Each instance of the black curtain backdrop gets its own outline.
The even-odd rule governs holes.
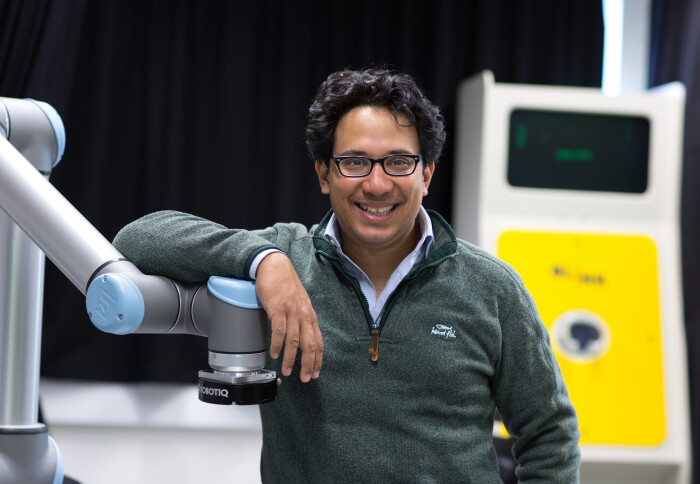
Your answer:
[[[672,81],[681,81],[686,86],[687,96],[685,119],[684,152],[681,199],[682,253],[685,322],[688,344],[688,358],[692,422],[693,458],[693,483],[700,483],[700,386],[700,301],[698,294],[700,288],[700,207],[700,142],[697,131],[700,127],[700,29],[700,2],[692,0],[653,0],[652,49],[650,59],[650,87]]]
[[[146,213],[164,208],[188,211],[234,227],[257,228],[282,220],[314,224],[330,207],[321,194],[303,144],[305,113],[318,85],[333,70],[385,64],[412,74],[445,113],[449,138],[425,203],[450,219],[456,87],[459,81],[481,70],[492,69],[498,82],[600,86],[603,33],[601,2],[586,0],[444,0],[243,1],[35,0],[0,0],[0,96],[34,98],[51,103],[63,117],[67,133],[67,150],[51,181],[110,240],[122,225]],[[137,335],[121,337],[102,334],[89,323],[81,295],[49,262],[47,266],[42,369],[45,376],[80,379],[195,382],[197,369],[206,367],[206,341],[194,337]],[[689,0],[654,0],[650,86],[680,79],[688,90],[682,200],[682,237],[685,314],[688,343],[695,463],[700,462],[700,384],[700,300],[695,296],[700,286],[700,233],[700,137],[695,135],[700,119],[700,2]]]
[[[51,176],[53,184],[110,240],[122,225],[149,212],[162,209],[181,209],[234,227],[261,228],[277,221],[318,222],[330,205],[321,193],[303,141],[306,111],[317,88],[329,73],[338,69],[386,65],[412,74],[444,112],[449,140],[425,203],[450,219],[455,98],[457,82],[481,70],[490,68],[499,82],[600,86],[603,36],[602,9],[599,2],[548,0],[413,1],[409,0],[281,1],[0,0],[0,94],[7,97],[31,97],[51,103],[60,113],[67,128],[66,156]],[[190,336],[106,335],[93,328],[85,314],[83,296],[49,262],[46,277],[42,374],[53,377],[123,381],[159,380],[195,383],[197,370],[206,367],[206,340]]]

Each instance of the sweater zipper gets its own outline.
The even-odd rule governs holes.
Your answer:
[[[397,286],[389,297],[388,297],[379,320],[375,325],[373,321],[372,322],[370,333],[372,344],[368,351],[372,362],[378,362],[379,340],[380,334],[392,306],[391,304],[399,290],[409,281],[413,279],[421,270],[420,268],[410,276],[402,280]]]
[[[348,273],[342,260],[337,255],[333,255],[322,251],[318,251],[339,266],[344,276],[351,284],[362,304],[370,332],[372,344],[368,351],[371,361],[376,363],[378,361],[379,339],[383,327],[395,299],[395,296],[404,285],[415,278],[426,269],[440,263],[442,259],[426,264],[425,262],[414,272],[409,276],[403,279],[388,298],[386,302],[378,323],[375,324],[370,312],[368,300],[362,291],[358,281]]]
[[[343,275],[351,284],[362,305],[370,332],[370,336],[372,341],[372,345],[368,351],[372,362],[378,362],[379,333],[380,334],[379,324],[375,325],[369,309],[369,304],[366,296],[362,291],[358,281],[348,273],[343,262],[339,257],[323,252],[320,253],[324,254],[335,265],[340,268]],[[383,315],[380,321],[383,319]]]

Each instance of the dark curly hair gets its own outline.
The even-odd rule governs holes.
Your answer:
[[[385,69],[368,69],[361,71],[346,70],[333,73],[322,83],[308,113],[308,123],[305,134],[307,148],[313,160],[322,160],[328,163],[332,154],[336,126],[343,115],[354,108],[361,106],[373,106],[387,109],[396,116],[401,115],[405,116],[417,130],[422,155],[425,162],[438,162],[446,137],[442,115],[437,107],[427,99],[412,77],[407,74]]]

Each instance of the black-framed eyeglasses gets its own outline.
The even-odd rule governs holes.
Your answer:
[[[421,154],[416,155],[402,154],[400,155],[391,155],[377,159],[361,156],[331,156],[341,174],[346,177],[364,177],[371,173],[375,163],[380,164],[387,175],[394,176],[407,176],[413,174],[419,162],[422,158]]]

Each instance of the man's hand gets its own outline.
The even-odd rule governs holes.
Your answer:
[[[256,276],[256,293],[271,322],[271,340],[270,351],[271,357],[277,359],[284,344],[284,355],[282,365],[283,376],[290,376],[298,348],[302,350],[300,377],[302,382],[307,383],[313,378],[318,378],[322,366],[323,342],[316,315],[306,291],[302,285],[291,262],[283,253],[273,253],[266,256],[258,266]]]

